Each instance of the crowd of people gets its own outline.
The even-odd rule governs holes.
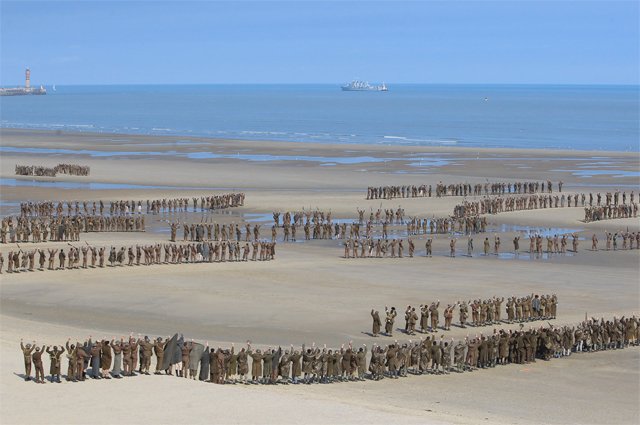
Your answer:
[[[637,206],[633,207],[635,199],[634,191],[630,192],[628,206],[626,191],[606,192],[604,199],[601,193],[597,193],[594,199],[593,193],[588,194],[588,202],[586,193],[567,195],[545,195],[535,194],[517,197],[489,197],[476,201],[466,201],[454,207],[454,217],[483,214],[495,214],[503,212],[551,208],[578,207],[578,202],[583,207],[589,207],[588,211],[602,211],[591,207],[602,207],[607,214],[626,214],[630,217],[630,212],[634,210],[637,217]]]
[[[7,273],[14,273],[37,270],[44,271],[46,262],[47,266],[46,270],[83,269],[99,267],[105,267],[105,258],[109,267],[120,266],[131,266],[163,264],[204,263],[235,261],[266,261],[275,259],[275,242],[259,241],[247,242],[243,244],[230,241],[207,242],[209,243],[139,245],[117,248],[113,246],[109,249],[87,245],[78,247],[71,245],[67,252],[62,248],[24,250],[20,249],[9,251],[7,257]],[[0,252],[0,274],[5,261],[2,252]],[[57,257],[58,267],[54,266]],[[36,265],[36,254],[38,257]]]
[[[640,232],[635,232],[621,231],[616,233],[605,232],[605,238],[606,242],[605,249],[608,251],[622,249],[622,250],[633,249],[634,241],[636,245],[636,249],[640,249]],[[599,241],[596,234],[593,234],[592,239],[592,251],[598,251],[599,247]],[[618,238],[622,238],[622,245],[619,249],[618,243]]]
[[[608,320],[592,318],[573,326],[543,326],[526,329],[493,329],[491,333],[470,335],[457,341],[429,335],[423,338],[381,345],[373,344],[370,351],[365,344],[356,348],[352,342],[333,348],[310,345],[256,349],[249,342],[238,351],[233,343],[230,348],[215,347],[187,340],[181,335],[153,338],[138,336],[93,340],[91,336],[85,341],[73,343],[70,337],[63,346],[19,342],[25,367],[24,380],[31,380],[31,370],[35,369],[35,383],[45,383],[43,356],[48,353],[50,360],[49,381],[61,383],[63,360],[67,360],[65,380],[76,382],[88,379],[106,379],[150,375],[154,354],[156,359],[154,374],[169,375],[220,384],[296,384],[329,383],[369,379],[376,380],[426,374],[444,374],[490,368],[500,365],[521,364],[564,357],[579,353],[638,347],[640,320],[634,316]]]
[[[32,176],[37,176],[56,177],[57,174],[64,174],[78,176],[88,176],[90,172],[90,167],[74,164],[58,164],[54,167],[50,167],[30,165],[15,165],[15,175]]]
[[[577,208],[579,198],[582,198],[582,207],[584,204],[585,194],[565,195],[547,195],[533,194],[511,197],[502,197],[504,196],[490,197],[476,201],[466,201],[454,207],[453,216],[458,217],[470,216],[525,210],[567,207],[571,207],[573,202],[573,206]]]
[[[610,204],[602,206],[595,206],[585,207],[585,216],[584,221],[588,222],[614,219],[623,218],[634,218],[638,217],[638,203],[627,203],[616,205]]]
[[[545,182],[488,182],[481,184],[460,183],[450,184],[444,184],[441,182],[435,185],[435,188],[430,184],[413,185],[368,187],[366,200],[383,199],[427,197],[460,196],[471,196],[517,194],[548,193],[553,193],[553,182],[547,181],[545,187]],[[563,181],[557,182],[558,192],[562,192]]]
[[[3,218],[0,224],[0,243],[24,243],[28,242],[37,243],[41,242],[80,241],[80,233],[95,232],[145,232],[145,216],[110,216],[88,215],[76,215],[74,216],[48,216],[36,217],[22,216],[14,217],[10,216]]]
[[[483,300],[479,299],[466,302],[464,300],[449,304],[443,309],[444,324],[440,327],[440,300],[430,303],[421,304],[418,308],[408,305],[405,311],[405,323],[404,332],[409,335],[415,335],[417,325],[422,333],[434,333],[440,330],[450,330],[453,321],[455,308],[459,309],[459,327],[464,328],[468,326],[478,327],[499,324],[503,321],[501,313],[505,298],[494,297]],[[558,300],[556,295],[542,295],[532,294],[524,297],[509,297],[505,305],[505,310],[507,314],[506,323],[520,323],[541,320],[556,319]],[[373,320],[372,329],[372,336],[377,337],[381,335],[392,337],[398,311],[393,307],[389,308],[385,306],[384,333],[381,333],[382,323],[379,311],[372,309],[370,314]],[[471,321],[467,319],[471,310]]]
[[[209,210],[225,209],[244,205],[245,193],[229,193],[220,195],[212,195],[188,198],[164,198],[160,200],[128,200],[105,201],[101,200],[95,201],[58,201],[24,202],[20,204],[21,215],[26,216],[83,215],[104,215],[108,204],[108,215],[142,215],[144,210],[146,214],[153,214],[187,212],[190,202],[195,213],[199,207],[201,212]]]
[[[394,239],[350,238],[343,241],[344,253],[344,258],[403,258],[405,254],[405,243],[403,238]],[[570,236],[574,254],[578,252],[579,238],[577,234],[547,236],[547,254],[566,254]],[[483,256],[500,255],[501,251],[501,236],[495,235],[492,242],[485,236],[483,243]],[[529,236],[530,245],[529,254],[543,254],[543,236],[538,234]],[[413,238],[407,237],[406,247],[409,259],[414,257],[416,247]],[[433,257],[433,238],[427,238],[425,242],[425,257]],[[452,238],[449,243],[449,257],[457,257],[457,238]],[[466,256],[470,257],[474,256],[474,239],[470,235],[467,239],[467,247]],[[516,235],[513,240],[514,254],[519,256],[520,250],[520,236]],[[637,237],[634,232],[633,237]]]

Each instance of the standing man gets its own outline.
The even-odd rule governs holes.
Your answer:
[[[35,348],[35,341],[33,341],[33,344],[26,344],[26,347],[23,343],[23,341],[21,338],[20,346],[24,356],[25,370],[25,381],[29,381],[31,378],[30,376],[32,364],[32,360],[31,356]]]

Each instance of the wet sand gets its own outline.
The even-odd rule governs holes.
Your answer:
[[[514,365],[471,373],[332,385],[272,387],[218,386],[156,376],[78,384],[35,385],[21,381],[20,337],[54,344],[91,335],[119,336],[133,331],[156,336],[183,332],[186,336],[216,344],[242,344],[248,339],[261,346],[317,343],[335,347],[352,339],[355,344],[390,343],[391,338],[371,338],[369,310],[394,304],[398,309],[439,299],[444,303],[495,296],[522,296],[532,293],[557,293],[560,301],[557,324],[572,324],[589,317],[637,314],[640,309],[639,251],[589,252],[591,233],[626,229],[640,231],[637,218],[584,223],[582,207],[504,213],[489,217],[490,228],[499,231],[505,253],[511,251],[511,238],[522,229],[574,229],[583,237],[579,254],[540,259],[505,255],[448,258],[448,235],[435,237],[433,258],[424,258],[424,236],[416,238],[417,258],[345,260],[340,240],[279,243],[275,262],[147,266],[2,275],[0,286],[0,402],[2,423],[76,423],[87,420],[84,412],[65,408],[61,402],[91,404],[94,422],[108,423],[129,413],[127,423],[168,422],[187,418],[194,423],[222,422],[237,423],[636,423],[640,418],[640,349],[583,355],[523,366]],[[117,135],[67,134],[2,129],[0,147],[13,147],[15,151],[0,150],[0,213],[13,214],[21,200],[129,200],[195,196],[245,190],[247,195],[244,207],[205,216],[211,221],[236,223],[268,216],[274,211],[321,209],[345,220],[357,219],[357,209],[404,208],[408,216],[448,216],[461,197],[380,200],[366,201],[366,186],[526,180],[564,180],[566,193],[624,190],[638,194],[640,163],[637,153],[429,148],[398,146],[325,145]],[[147,233],[83,233],[82,243],[109,245],[167,242],[167,216],[147,216]],[[92,166],[90,177],[62,176],[52,179],[13,176],[15,164],[54,165],[62,161]],[[445,337],[463,338],[468,331],[454,327]],[[176,218],[199,222],[203,214],[191,213]],[[34,395],[44,402],[39,410],[31,409]],[[475,236],[476,253],[480,254],[483,235]],[[466,253],[466,238],[460,238],[458,250]],[[186,399],[186,409],[166,409],[167,404],[179,406]],[[213,399],[226,407],[212,412]],[[52,242],[38,245],[46,248],[67,245]],[[159,189],[109,185],[164,186]],[[272,222],[265,222],[261,231],[265,237]],[[491,326],[469,331],[492,332]],[[4,254],[16,245],[0,246]],[[43,181],[56,181],[55,186],[38,184]],[[399,341],[410,338],[397,331]],[[582,176],[589,169],[593,177]]]

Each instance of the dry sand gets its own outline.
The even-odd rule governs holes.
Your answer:
[[[514,365],[465,374],[330,385],[265,387],[220,386],[156,376],[75,384],[37,385],[21,381],[20,337],[57,345],[68,337],[117,336],[133,331],[155,336],[183,332],[186,336],[216,344],[244,343],[248,338],[258,345],[325,343],[334,347],[352,339],[355,344],[389,343],[389,338],[371,339],[369,309],[393,305],[400,309],[440,299],[444,303],[480,297],[557,293],[560,301],[557,324],[574,323],[585,317],[637,314],[640,309],[639,251],[591,252],[585,240],[578,255],[547,260],[447,257],[447,236],[436,237],[434,259],[423,258],[424,240],[417,239],[418,258],[344,260],[340,241],[279,244],[275,262],[177,265],[90,270],[22,273],[0,278],[0,422],[5,423],[135,423],[184,421],[194,423],[637,423],[640,419],[640,349],[581,355],[523,366]],[[329,210],[338,218],[355,219],[357,209],[404,208],[409,216],[446,216],[462,198],[365,200],[367,185],[534,180],[564,180],[567,193],[614,190],[639,191],[639,179],[634,175],[611,177],[640,171],[639,155],[615,152],[493,150],[277,143],[171,138],[0,130],[2,146],[71,150],[64,153],[2,153],[0,164],[2,216],[15,211],[16,203],[25,200],[143,199],[221,193],[203,188],[246,191],[246,206],[209,217],[217,222],[239,222],[251,215],[306,208]],[[626,229],[640,231],[637,218],[584,224],[582,207],[498,214],[489,218],[491,228],[518,226],[573,229],[588,240],[593,232]],[[57,177],[56,181],[87,184],[71,188],[14,185],[13,178],[25,182],[52,180],[15,177],[14,164],[52,164],[67,162],[91,165],[90,177]],[[167,240],[165,217],[149,217],[147,233],[108,233],[81,235],[89,244],[120,245]],[[96,189],[88,183],[171,186],[167,188]],[[621,174],[581,177],[568,170],[592,170],[596,167]],[[510,251],[513,232],[500,233],[505,251]],[[340,157],[359,158],[370,162],[334,163]],[[116,156],[89,156],[86,151],[119,152]],[[463,337],[467,331],[454,327],[446,337]],[[201,158],[206,151],[237,158]],[[256,155],[252,159],[281,158],[275,161],[237,159],[238,155]],[[281,160],[299,154],[316,160]],[[416,157],[424,159],[423,166],[413,166]],[[187,219],[199,221],[201,214],[189,214]],[[481,236],[477,235],[476,252],[480,252]],[[458,250],[467,251],[464,238]],[[4,253],[16,246],[0,246]],[[65,244],[45,243],[46,248]],[[398,332],[399,341],[409,338]]]

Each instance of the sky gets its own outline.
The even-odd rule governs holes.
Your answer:
[[[639,49],[639,1],[583,1],[579,0],[495,1],[308,1],[285,2],[261,1],[67,1],[0,0],[0,86],[23,84],[25,67],[31,67],[33,84],[61,84],[339,83],[358,78],[374,82],[401,83],[447,83],[640,84]]]

